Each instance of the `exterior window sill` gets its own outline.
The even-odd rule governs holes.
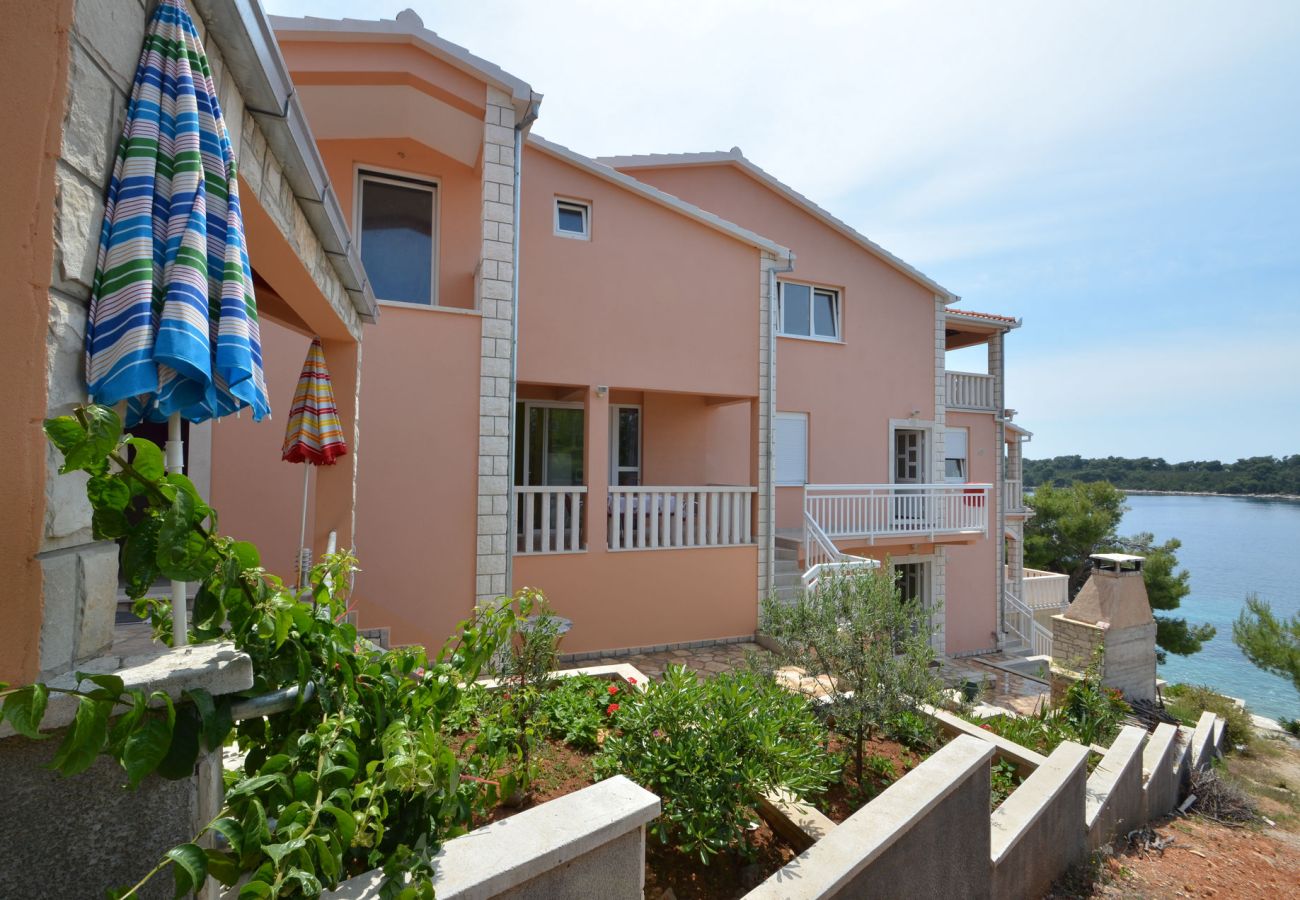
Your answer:
[[[832,338],[813,336],[786,334],[778,331],[777,336],[780,339],[792,340],[819,344],[836,345],[845,346],[845,341],[841,338]]]
[[[384,300],[376,301],[380,306],[401,309],[474,316],[478,317],[483,314],[479,309],[405,302]]]

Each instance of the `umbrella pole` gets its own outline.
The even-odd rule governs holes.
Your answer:
[[[305,461],[303,465],[304,473],[304,481],[299,548],[295,567],[297,572],[296,579],[296,588],[301,589],[304,584],[303,550],[305,547],[307,519],[310,467]]]
[[[185,582],[172,580],[171,584],[173,627],[173,647],[186,646],[188,639],[187,587]],[[168,439],[165,446],[165,455],[166,471],[170,473],[183,474],[184,468],[183,442],[181,435],[181,419],[179,413],[173,413],[168,420]]]

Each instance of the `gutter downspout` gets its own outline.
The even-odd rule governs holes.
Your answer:
[[[510,524],[515,515],[516,499],[514,480],[515,476],[515,451],[518,357],[520,310],[520,260],[522,155],[525,138],[525,131],[538,116],[540,98],[534,93],[530,98],[529,106],[523,117],[515,127],[515,146],[513,166],[513,199],[514,221],[512,256],[513,260],[512,283],[511,354],[508,418],[509,423],[507,503],[508,509],[508,531],[506,537],[505,594],[513,597],[513,560],[515,549],[513,530]]]
[[[768,425],[766,478],[768,487],[768,521],[767,556],[765,573],[769,594],[774,590],[774,555],[776,531],[775,520],[775,417],[777,402],[776,392],[777,384],[777,337],[778,294],[777,273],[791,273],[795,270],[793,253],[789,254],[783,267],[773,267],[768,270],[769,282],[769,318],[767,339],[769,352],[768,385]]]

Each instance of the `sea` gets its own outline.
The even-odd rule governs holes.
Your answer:
[[[1213,496],[1128,494],[1126,511],[1119,530],[1123,536],[1149,530],[1159,543],[1176,536],[1183,544],[1177,554],[1179,565],[1190,573],[1190,590],[1176,614],[1185,616],[1190,622],[1212,624],[1218,633],[1199,653],[1184,657],[1170,654],[1158,673],[1167,681],[1204,684],[1223,694],[1244,699],[1252,712],[1273,718],[1300,718],[1300,694],[1289,680],[1256,669],[1241,653],[1232,640],[1232,625],[1250,593],[1270,602],[1276,615],[1288,617],[1300,611],[1300,501]]]

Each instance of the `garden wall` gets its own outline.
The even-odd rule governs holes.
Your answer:
[[[960,736],[931,756],[750,893],[747,900],[812,900],[816,898],[900,896],[959,898],[989,897],[990,797],[990,763],[995,747],[972,736]]]
[[[1086,821],[1090,849],[1094,851],[1115,837],[1141,825],[1143,785],[1143,749],[1148,735],[1143,729],[1133,726],[1124,726],[1088,779]]]
[[[472,898],[520,898],[597,897],[607,900],[642,900],[644,885],[645,826],[661,812],[659,798],[620,775],[561,797],[449,841],[437,856],[434,886],[438,900],[468,900]],[[336,900],[378,900],[384,875],[374,870],[341,884],[330,896]]]

